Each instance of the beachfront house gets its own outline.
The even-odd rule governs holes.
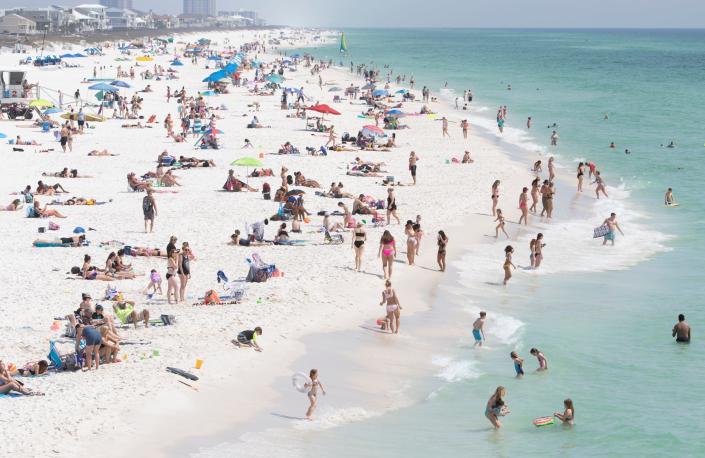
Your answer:
[[[82,23],[82,30],[105,30],[110,28],[109,22],[106,13],[109,7],[97,4],[82,4],[72,8],[75,16],[77,13],[83,17],[78,18]]]
[[[0,33],[6,34],[25,35],[33,34],[37,32],[36,23],[30,19],[24,17],[14,13],[10,13],[0,17]]]
[[[125,29],[137,27],[139,17],[136,12],[128,9],[107,8],[105,13],[110,27],[112,29]]]
[[[46,31],[50,33],[60,31],[67,20],[65,11],[63,8],[56,6],[50,6],[46,7],[18,7],[7,10],[7,13],[13,13],[34,21],[36,25],[36,31],[41,32]]]

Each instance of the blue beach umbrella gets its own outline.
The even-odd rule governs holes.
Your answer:
[[[239,67],[240,66],[236,63],[232,62],[226,65],[223,70],[228,73],[233,73],[237,71]]]
[[[7,136],[6,134],[2,133],[0,133],[0,139],[2,138],[6,138]]]
[[[219,70],[219,71],[214,72],[202,80],[202,82],[215,82],[227,77],[227,73],[223,70]]]
[[[282,83],[284,79],[280,75],[274,74],[270,74],[272,75],[268,75],[265,79],[270,82],[276,84],[280,84]]]
[[[409,92],[407,89],[401,89],[397,91],[396,90],[396,94],[405,94]]]
[[[110,83],[111,86],[123,87],[124,88],[128,88],[132,87],[127,83],[123,81],[115,80]]]
[[[397,109],[393,109],[386,112],[387,115],[394,115],[399,116],[404,114],[401,110]]]
[[[170,63],[171,66],[183,66],[184,64],[179,60],[175,60]]]
[[[384,89],[373,90],[372,95],[375,97],[385,96],[389,95],[388,91]]]
[[[114,86],[101,82],[88,87],[88,89],[93,90],[102,91],[113,92],[117,92],[118,88]]]
[[[63,112],[61,111],[64,111],[59,108],[55,107],[52,107],[48,108],[42,112],[44,115],[48,115]]]

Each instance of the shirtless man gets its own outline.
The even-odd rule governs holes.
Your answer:
[[[413,150],[410,154],[409,159],[409,168],[411,176],[413,181],[413,185],[416,185],[416,178],[417,162],[419,158]]]
[[[472,332],[475,340],[474,346],[482,346],[483,339],[485,341],[484,327],[486,315],[486,312],[480,311],[480,316],[473,324],[473,328]]]
[[[669,187],[666,193],[665,192],[664,202],[666,206],[669,206],[674,204],[674,197],[673,195],[672,188]]]
[[[619,225],[616,220],[616,213],[611,213],[611,216],[604,221],[602,225],[607,225],[610,231],[604,236],[603,245],[606,245],[609,239],[612,243],[613,247],[615,243],[615,228],[619,231],[621,235],[624,235]]]
[[[678,322],[674,327],[672,331],[672,336],[676,338],[676,342],[683,343],[689,343],[691,338],[691,329],[689,324],[685,320],[684,314],[678,314]]]
[[[554,130],[552,133],[550,138],[551,146],[557,146],[557,142],[559,137],[556,131]]]

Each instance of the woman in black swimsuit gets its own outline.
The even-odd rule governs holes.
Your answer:
[[[179,287],[176,279],[179,251],[175,249],[168,250],[167,271],[166,277],[168,285],[167,294],[167,300],[169,304],[172,304],[172,294],[175,300],[175,304],[179,302]]]
[[[578,187],[578,192],[582,192],[584,171],[584,163],[580,162],[577,169],[577,176],[578,184],[577,189]]]
[[[388,188],[387,207],[387,225],[390,225],[391,215],[395,218],[398,224],[400,224],[400,220],[397,214],[397,206],[393,188]]]
[[[361,269],[362,256],[364,251],[364,244],[366,240],[366,231],[365,231],[362,223],[358,222],[354,231],[354,235],[352,238],[352,247],[355,252],[355,269],[358,273]]]
[[[446,249],[448,241],[448,237],[447,237],[442,229],[438,233],[438,240],[437,238],[438,248],[437,261],[441,272],[444,272],[446,267]]]
[[[492,216],[496,216],[496,208],[498,203],[499,195],[499,190],[500,180],[497,180],[493,183],[492,188],[492,192],[491,196],[492,204]]]
[[[180,301],[184,303],[185,299],[186,287],[191,276],[190,273],[190,261],[193,257],[188,242],[183,242],[181,252],[178,259],[178,271],[180,282],[180,288],[179,293]]]

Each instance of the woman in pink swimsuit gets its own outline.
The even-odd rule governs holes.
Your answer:
[[[394,238],[388,230],[385,230],[381,238],[379,247],[378,256],[382,258],[382,265],[385,279],[391,279],[393,264],[397,253]]]
[[[523,219],[525,225],[528,225],[528,188],[524,187],[520,195],[519,200],[519,209],[521,210],[522,214],[519,220],[518,224],[521,225]]]

